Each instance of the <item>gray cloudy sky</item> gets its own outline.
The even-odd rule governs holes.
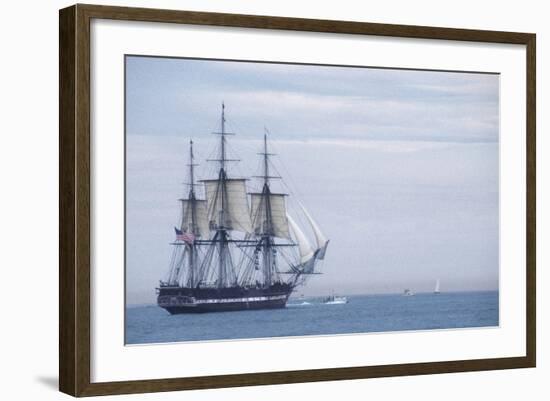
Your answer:
[[[127,287],[129,303],[154,302],[154,288],[167,271],[178,210],[176,199],[184,195],[188,139],[194,138],[201,179],[211,175],[215,167],[204,162],[216,146],[211,132],[219,128],[220,102],[225,101],[229,130],[239,134],[230,138],[231,151],[243,161],[231,171],[233,175],[248,176],[258,173],[258,150],[265,125],[269,129],[271,146],[278,155],[273,161],[292,192],[305,204],[331,240],[322,275],[313,277],[301,291],[306,294],[347,293],[400,292],[406,287],[418,291],[432,291],[435,280],[440,278],[442,290],[498,289],[498,161],[499,83],[498,75],[212,61],[160,58],[126,57],[127,177]]]

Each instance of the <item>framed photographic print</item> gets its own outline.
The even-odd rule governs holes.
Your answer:
[[[85,5],[76,5],[60,11],[60,391],[76,396],[147,392],[529,367],[535,367],[535,34]]]

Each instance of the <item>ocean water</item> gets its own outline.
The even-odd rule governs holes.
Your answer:
[[[381,332],[499,326],[499,299],[498,290],[484,292],[457,292],[436,294],[422,293],[407,297],[399,294],[348,296],[349,304],[329,305],[322,303],[322,298],[290,299],[285,309],[172,315],[155,305],[133,306],[126,307],[126,343],[130,344],[260,338],[273,337]]]

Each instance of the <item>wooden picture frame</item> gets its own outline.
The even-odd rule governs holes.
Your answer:
[[[59,73],[60,174],[59,211],[60,218],[59,313],[59,391],[75,396],[83,396],[197,389],[368,378],[533,367],[536,361],[536,296],[535,249],[536,183],[535,122],[536,118],[535,93],[535,34],[381,24],[355,22],[196,12],[87,5],[79,4],[60,10],[59,21],[60,68]],[[92,383],[90,379],[91,347],[90,322],[90,122],[90,21],[95,18],[102,19],[198,25],[366,35],[525,45],[526,49],[527,93],[526,146],[527,173],[526,258],[525,262],[526,288],[526,356],[513,357],[358,367],[353,367],[243,374]]]

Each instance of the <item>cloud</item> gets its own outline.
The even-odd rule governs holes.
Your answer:
[[[330,137],[336,135],[352,138],[364,138],[386,140],[430,140],[460,142],[498,141],[498,75],[483,74],[308,66],[277,64],[164,59],[131,58],[128,68],[127,95],[128,130],[130,134],[142,134],[155,131],[160,135],[180,133],[204,133],[216,128],[219,121],[219,106],[223,99],[227,104],[228,120],[244,135],[255,136],[266,124],[273,130],[289,137]]]

